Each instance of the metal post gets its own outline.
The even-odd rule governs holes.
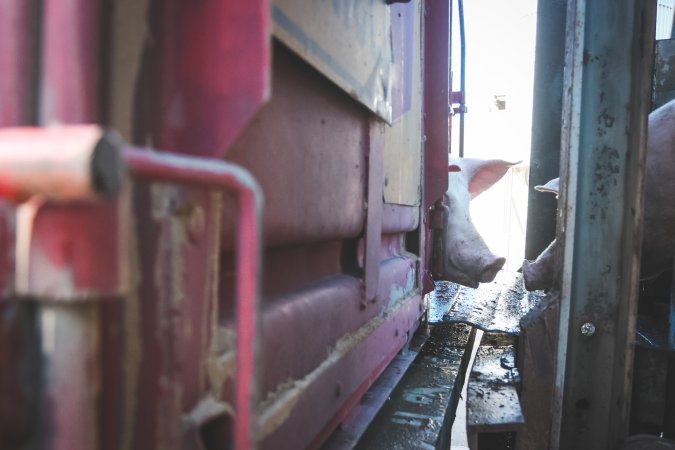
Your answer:
[[[557,203],[553,196],[539,193],[534,190],[534,186],[544,184],[551,179],[557,177],[559,172],[560,145],[565,37],[565,20],[566,0],[538,0],[537,25],[532,123],[529,184],[529,192],[525,257],[534,260],[548,245],[554,239]]]
[[[639,268],[642,202],[642,187],[656,7],[654,0],[572,0],[568,3],[566,58],[563,98],[562,161],[559,236],[564,232],[560,324],[556,364],[551,449],[616,449],[628,429]]]
[[[464,157],[464,138],[466,103],[466,92],[465,81],[466,75],[465,71],[466,65],[466,45],[465,32],[464,15],[463,0],[458,0],[458,14],[460,33],[460,88],[461,96],[459,108],[459,157]]]

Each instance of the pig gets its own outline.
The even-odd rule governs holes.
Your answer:
[[[672,100],[651,113],[648,120],[648,135],[645,166],[643,235],[641,255],[641,280],[651,279],[672,268],[675,243],[675,100]],[[525,286],[527,290],[550,289],[552,285],[557,242],[555,239],[534,262],[524,261],[522,269]],[[558,179],[554,179],[542,186],[537,187],[539,191],[558,193]]]
[[[553,283],[554,269],[554,258],[557,252],[557,239],[554,239],[540,255],[532,262],[525,259],[521,267],[525,287],[528,291],[541,290],[549,290]],[[545,185],[535,186],[535,190],[542,192],[547,192],[554,193],[558,199],[559,189],[559,178],[555,178],[547,182]]]
[[[469,202],[502,178],[511,166],[518,164],[495,159],[487,160],[464,158],[459,159],[450,157],[448,168],[448,189],[443,198],[443,203],[447,209],[447,222],[443,224],[443,252],[442,273],[435,274],[434,278],[454,282],[468,287],[477,288],[481,282],[491,282],[505,263],[505,258],[495,256],[489,249],[472,222],[469,211]]]

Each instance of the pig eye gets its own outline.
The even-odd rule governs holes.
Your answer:
[[[460,172],[461,170],[461,169],[458,165],[454,164],[450,164],[448,167],[448,172]]]

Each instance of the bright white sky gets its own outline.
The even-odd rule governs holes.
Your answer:
[[[537,0],[466,0],[464,4],[466,39],[466,89],[468,112],[465,116],[465,156],[499,158],[510,160],[528,160],[531,134],[531,111]],[[453,90],[459,90],[459,26],[456,22],[453,27],[456,32],[453,37]],[[506,110],[497,111],[494,104],[494,95],[506,95]],[[453,121],[453,140],[459,136],[458,118]],[[453,154],[457,154],[457,146],[453,145]]]

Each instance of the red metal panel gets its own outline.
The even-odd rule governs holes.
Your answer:
[[[367,220],[366,218],[365,241],[366,251],[364,261],[364,267],[365,301],[374,301],[377,292],[380,268],[380,255],[382,224],[384,169],[383,163],[384,143],[384,124],[373,118],[370,123],[369,141],[367,158],[368,164]]]
[[[263,447],[275,448],[272,443],[289,448],[304,448],[312,437],[325,427],[332,415],[339,410],[347,399],[346,393],[376,376],[372,371],[391,352],[392,341],[398,342],[420,315],[419,302],[407,297],[415,297],[416,262],[402,257],[393,257],[382,261],[377,300],[363,309],[359,305],[362,299],[357,280],[351,277],[341,277],[274,302],[267,307],[264,313],[265,345],[263,349],[265,369],[264,382],[268,397],[263,415],[273,414],[266,410],[279,410],[280,404],[273,404],[277,400],[297,396],[300,406],[290,406],[290,417],[272,427],[264,420],[265,435],[273,430],[276,440],[267,439]],[[397,318],[383,313],[401,302],[414,302],[415,307],[405,305],[410,322],[403,326]],[[354,361],[344,355],[336,359],[334,354],[345,346],[347,341],[359,355],[360,366],[354,365]],[[338,373],[349,381],[339,388],[345,390],[337,397],[331,397],[335,391],[334,379],[329,373]],[[312,395],[331,398],[324,410],[318,411]],[[378,340],[360,340],[364,333],[386,333]],[[303,436],[296,436],[298,425],[304,428]],[[391,334],[380,330],[390,330]]]
[[[443,194],[447,189],[447,172],[449,145],[449,79],[450,75],[449,68],[450,61],[449,44],[450,35],[449,30],[449,0],[426,0],[424,4],[424,120],[424,133],[426,138],[424,152],[424,200],[423,204],[425,212],[435,201],[440,199]]]
[[[0,126],[13,126],[29,124],[34,121],[34,97],[33,93],[35,78],[34,67],[35,53],[33,52],[37,35],[35,25],[35,2],[24,0],[8,0],[0,3],[0,67],[2,67],[2,76],[0,76]]]
[[[424,70],[424,133],[426,138],[424,152],[423,210],[425,215],[431,206],[442,197],[448,186],[447,170],[449,146],[449,100],[450,30],[450,2],[446,0],[426,0],[424,4]],[[426,266],[429,262],[424,259],[422,271],[423,293],[430,292],[434,286],[433,281],[428,274]],[[424,254],[429,256],[431,243],[428,224],[421,239],[421,246],[425,249]]]
[[[263,319],[264,338],[263,353],[265,368],[261,385],[262,392],[267,393],[275,392],[279,386],[291,379],[301,379],[319,365],[326,357],[327,352],[339,338],[360,326],[372,317],[373,313],[366,315],[359,306],[361,298],[361,287],[360,280],[349,276],[336,276],[304,290],[278,298],[265,308]],[[331,318],[322,320],[318,317]]]
[[[150,15],[153,40],[158,39],[158,67],[153,68],[154,74],[146,73],[147,87],[155,91],[154,97],[149,100],[152,115],[157,118],[153,128],[154,145],[162,149],[218,158],[225,153],[268,96],[270,56],[269,31],[269,6],[266,0],[237,1],[205,0],[197,2],[187,2],[180,0],[154,0]]]
[[[391,204],[386,204],[383,206],[382,231],[384,233],[408,232],[416,229],[419,225],[419,216],[420,212],[419,207],[415,207]]]
[[[288,413],[287,420],[262,442],[261,448],[278,450],[306,448],[310,445],[320,445],[312,437],[316,435],[318,440],[327,437],[332,429],[347,412],[341,408],[346,405],[353,406],[358,398],[400,348],[405,344],[407,331],[414,327],[419,316],[420,297],[413,297],[405,302],[381,323],[371,329],[357,344],[350,348],[349,338],[338,349],[340,360],[329,362],[310,378],[312,382],[307,385],[303,382],[301,395],[294,399],[293,407]],[[336,421],[330,422],[337,413]],[[358,339],[358,334],[352,337]]]
[[[236,369],[235,374],[236,388],[233,448],[237,450],[246,450],[252,446],[252,410],[255,406],[257,383],[256,369],[255,365],[259,293],[261,241],[262,193],[257,183],[248,172],[239,167],[224,163],[169,154],[163,154],[131,148],[126,148],[123,155],[131,173],[137,177],[167,182],[180,183],[198,187],[232,191],[237,194],[239,208],[237,233],[236,332]],[[182,383],[185,388],[196,388],[196,383]],[[193,320],[202,315],[187,314],[187,320]],[[168,274],[170,278],[184,276],[173,271]],[[188,292],[192,294],[197,285],[190,283]],[[203,277],[197,276],[195,281],[200,282]],[[189,276],[194,267],[184,275]],[[165,236],[165,240],[171,240],[171,236]],[[173,295],[183,295],[180,291]],[[159,301],[169,301],[160,297]]]
[[[266,211],[264,227],[266,246],[303,244],[358,236],[363,229],[365,218],[366,167],[365,154],[368,143],[369,113],[303,61],[280,45],[275,45],[273,97],[242,135],[228,155],[228,159],[248,169],[260,183],[266,197]],[[223,244],[227,245],[233,229],[225,217]]]
[[[208,357],[218,357],[209,352],[214,339],[213,319],[216,301],[214,248],[218,247],[218,226],[220,211],[209,200],[208,192],[160,183],[145,183],[140,181],[134,184],[136,189],[134,206],[139,278],[138,289],[127,303],[125,333],[126,357],[130,372],[124,382],[131,385],[125,389],[127,400],[132,402],[126,411],[126,430],[132,448],[140,450],[179,449],[183,431],[199,434],[199,430],[178,429],[185,414],[197,407],[201,398],[209,387],[206,374]],[[200,209],[203,215],[203,230],[192,239],[188,235],[191,219]],[[223,441],[232,444],[230,435],[222,437]]]
[[[98,86],[99,0],[45,0],[43,8],[42,49],[39,112],[39,124],[61,123],[88,123],[95,122],[98,116],[97,105]]]
[[[29,248],[19,250],[17,257],[17,270],[16,289],[18,293],[43,298],[66,300],[83,299],[120,295],[128,291],[128,263],[126,259],[128,253],[127,218],[128,203],[115,199],[99,203],[79,202],[64,204],[46,203],[42,205],[34,203],[23,205],[18,220],[19,242],[28,241]]]

